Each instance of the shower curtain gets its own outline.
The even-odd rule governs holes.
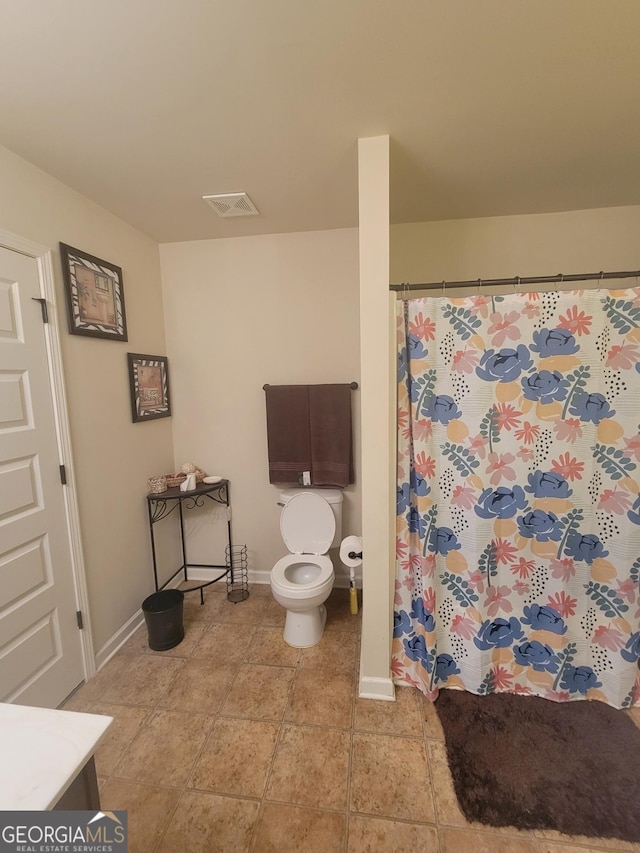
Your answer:
[[[557,701],[597,699],[619,708],[640,703],[640,289],[472,295],[466,298],[420,298],[398,304],[398,463],[396,569],[392,671],[395,681],[411,683],[434,700],[442,686],[480,694],[499,692],[533,694]]]

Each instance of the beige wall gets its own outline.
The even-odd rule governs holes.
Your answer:
[[[250,571],[267,573],[286,550],[279,533],[278,487],[269,484],[268,475],[264,384],[297,384],[359,381],[358,232],[354,229],[163,244],[160,248],[167,339],[174,406],[173,423],[175,462],[192,461],[211,473],[229,478],[231,488],[234,544],[247,544]],[[195,562],[216,562],[221,558],[223,521],[220,514],[194,511],[189,517],[189,558]],[[344,533],[360,533],[360,499],[359,424],[360,390],[352,396],[356,439],[356,485],[345,489]]]
[[[640,268],[640,252],[638,245],[640,230],[640,205],[559,213],[444,221],[391,226],[391,281],[395,283],[504,277],[564,274]]]
[[[164,326],[160,287],[158,247],[155,242],[63,184],[0,147],[0,225],[2,229],[53,249],[58,319],[60,325],[82,535],[94,644],[99,662],[109,650],[112,637],[139,609],[141,601],[153,589],[145,498],[147,477],[172,466],[171,419],[133,425],[131,421],[126,351],[159,354],[165,353]],[[68,335],[58,247],[60,240],[122,267],[129,339],[128,343]]]

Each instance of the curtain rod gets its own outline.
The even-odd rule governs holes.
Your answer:
[[[469,280],[432,282],[415,284],[389,284],[390,291],[402,292],[416,290],[434,290],[439,289],[443,291],[447,288],[462,287],[475,287],[480,288],[484,286],[511,285],[518,288],[524,285],[535,284],[562,283],[584,281],[601,281],[609,279],[616,279],[640,277],[640,270],[632,271],[626,271],[589,273],[563,275],[523,277],[516,276],[510,278]]]

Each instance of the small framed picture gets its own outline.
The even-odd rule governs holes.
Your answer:
[[[128,360],[132,415],[133,423],[171,416],[168,370],[168,361],[167,357],[128,353]]]
[[[60,243],[63,277],[66,293],[70,334],[75,334],[122,341],[128,340],[121,268],[70,246]]]

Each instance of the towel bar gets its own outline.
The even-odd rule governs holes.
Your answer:
[[[350,389],[355,390],[359,388],[358,382],[354,381],[350,383]],[[269,383],[263,385],[263,390],[266,390],[269,386],[270,388]]]

